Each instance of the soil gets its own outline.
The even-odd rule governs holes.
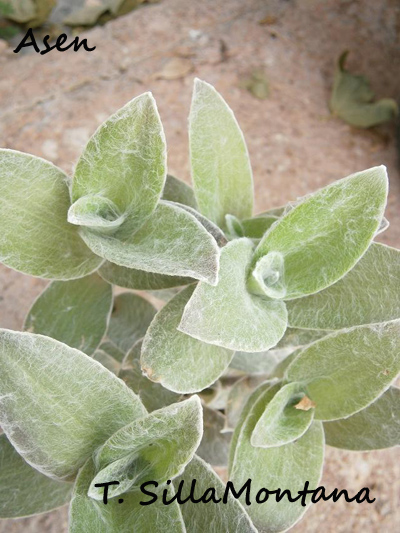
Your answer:
[[[189,181],[187,121],[193,78],[197,76],[215,85],[232,107],[245,133],[253,165],[258,211],[284,203],[356,171],[383,163],[388,167],[391,187],[387,214],[392,226],[380,237],[383,242],[400,247],[400,184],[395,124],[364,131],[355,129],[330,116],[327,106],[331,89],[335,59],[346,49],[351,51],[348,68],[367,75],[378,96],[397,98],[400,92],[399,47],[400,5],[396,0],[367,1],[269,0],[205,0],[201,1],[163,0],[81,35],[98,48],[93,52],[53,52],[45,56],[30,53],[16,56],[2,44],[0,51],[0,146],[29,152],[49,159],[69,172],[90,135],[106,117],[140,92],[151,90],[157,99],[169,146],[169,172]],[[323,483],[328,489],[347,488],[351,494],[368,485],[377,501],[373,504],[317,503],[292,531],[299,533],[330,532],[377,533],[398,530],[400,519],[400,465],[398,449],[357,454],[327,448]],[[19,330],[31,303],[47,282],[19,274],[0,265],[0,326]],[[62,509],[44,516],[0,523],[0,533],[62,533],[67,531],[67,510]],[[255,70],[262,69],[269,82],[269,98],[260,101],[242,87],[244,79]]]

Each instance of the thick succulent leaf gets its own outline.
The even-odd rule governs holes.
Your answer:
[[[242,427],[238,438],[230,477],[235,487],[241,487],[248,479],[252,479],[251,490],[252,496],[252,505],[246,508],[256,527],[261,531],[276,533],[287,530],[299,520],[307,508],[302,506],[300,501],[290,503],[285,496],[279,503],[275,500],[275,495],[271,495],[268,500],[262,504],[256,504],[254,496],[261,488],[266,488],[270,491],[279,489],[283,490],[289,489],[293,497],[297,496],[298,491],[304,489],[305,482],[308,481],[310,490],[317,488],[321,476],[324,456],[324,434],[321,422],[314,422],[305,434],[297,440],[288,444],[272,448],[262,448],[251,446],[251,436],[258,421],[275,394],[278,385],[262,393],[253,406]],[[244,503],[244,494],[240,499]],[[310,503],[309,496],[306,503]]]
[[[182,393],[198,392],[208,387],[217,380],[228,366],[233,356],[233,351],[202,342],[177,330],[183,310],[193,293],[194,287],[190,285],[167,303],[157,314],[150,326],[143,341],[141,356],[142,369],[151,380],[160,383],[165,387],[175,392]]]
[[[66,504],[71,499],[72,484],[55,481],[39,472],[26,463],[9,442],[7,438],[3,433],[0,437],[0,519],[9,518],[18,518],[46,512]]]
[[[94,453],[94,461],[98,472],[91,483],[88,494],[92,498],[102,501],[104,489],[95,485],[118,479],[119,485],[110,487],[109,494],[111,498],[140,486],[144,482],[155,480],[161,484],[181,474],[185,467],[189,463],[200,443],[203,434],[202,421],[202,406],[198,396],[193,396],[188,400],[165,407],[152,413],[147,416],[128,425],[118,431],[102,446]]]
[[[237,501],[230,493],[226,504],[221,503],[217,504],[210,503],[207,505],[200,504],[195,504],[189,501],[180,506],[181,511],[187,532],[194,533],[202,533],[206,532],[219,533],[225,532],[234,533],[257,533],[249,517],[238,500]],[[223,498],[225,490],[225,486],[221,480],[211,467],[198,456],[194,456],[182,475],[174,480],[174,486],[177,493],[182,486],[181,499],[186,499],[189,495],[192,482],[196,480],[194,495],[195,498],[200,498],[209,488],[215,488],[215,498]]]
[[[221,251],[221,259],[219,281],[215,287],[202,283],[198,285],[184,311],[179,330],[205,342],[238,351],[253,352],[265,351],[277,344],[285,332],[287,321],[287,314],[285,304],[280,301],[274,301],[249,293],[246,286],[247,274],[253,251],[253,243],[248,239],[237,239],[226,245]]]
[[[185,210],[194,216],[202,225],[215,239],[219,247],[224,246],[228,241],[224,233],[218,226],[203,215],[193,208],[189,206],[183,204],[168,202],[178,207]]]
[[[44,335],[60,341],[73,348],[76,348],[91,356],[100,343],[106,331],[112,305],[112,287],[97,275],[94,274],[77,280],[65,281],[54,281],[40,294],[31,308],[25,320],[24,329],[30,332]]]
[[[108,260],[120,266],[174,276],[189,277],[206,281],[212,284],[217,283],[219,260],[219,250],[216,242],[199,221],[187,211],[173,204],[161,201],[158,205],[156,211],[136,233],[132,234],[123,241],[112,235],[101,234],[82,228],[80,234],[89,247],[96,253]]]
[[[90,485],[96,473],[94,462],[90,459],[79,473],[75,486],[69,514],[69,533],[140,533],[144,532],[159,533],[186,533],[179,507],[176,502],[166,506],[162,504],[161,495],[164,487],[159,487],[156,492],[160,495],[157,501],[150,505],[143,506],[139,503],[148,501],[148,497],[137,491],[125,493],[120,504],[118,498],[110,499],[107,505],[91,498],[87,495]]]
[[[203,405],[203,436],[199,447],[197,450],[196,454],[208,463],[214,467],[223,467],[227,466],[229,449],[231,437],[231,433],[223,432],[226,425],[225,417],[221,412]]]
[[[9,267],[30,275],[50,279],[72,279],[82,277],[94,271],[100,266],[102,259],[93,254],[79,236],[76,228],[67,222],[67,214],[70,203],[67,176],[59,169],[43,159],[11,150],[0,150],[0,261]]]
[[[384,322],[400,318],[400,251],[382,244],[372,243],[366,253],[349,273],[335,284],[322,291],[304,298],[294,300],[287,303],[290,325],[297,327],[319,329],[340,329],[360,325]]]
[[[386,202],[388,183],[385,166],[380,166],[354,174],[316,192],[294,207],[268,231],[254,253],[252,274],[249,279],[249,285],[253,291],[263,293],[273,298],[293,299],[320,291],[336,282],[352,269],[366,251],[381,222]]]
[[[119,266],[106,260],[99,270],[99,273],[104,280],[114,285],[128,289],[149,291],[160,290],[186,285],[195,281],[193,278],[165,275]]]
[[[256,388],[258,388],[261,384],[266,382],[267,378],[264,374],[257,376],[245,376],[236,382],[230,390],[226,407],[226,429],[231,430],[235,428],[239,421],[244,408],[248,400]]]
[[[253,353],[249,352],[236,352],[230,366],[230,368],[243,372],[248,375],[262,375],[271,374],[282,359],[278,350],[271,350],[270,351]]]
[[[264,216],[259,216],[252,218],[247,219],[240,221],[243,228],[243,236],[253,239],[261,239],[269,228],[279,219],[277,216]]]
[[[0,425],[12,444],[26,461],[41,472],[58,479],[67,479],[73,476],[95,449],[121,427],[145,414],[145,410],[137,396],[119,379],[90,357],[55,340],[38,335],[0,330]]]
[[[290,365],[286,372],[286,376],[289,381],[301,382],[306,386],[307,395],[316,405],[314,418],[324,420],[333,420],[347,417],[365,408],[383,393],[400,372],[400,320],[371,326],[362,326],[347,330],[336,332],[314,343],[302,351]]]
[[[155,307],[146,299],[134,293],[124,293],[119,295],[115,299],[107,334],[110,341],[124,354],[128,352],[138,340],[144,337],[147,330],[157,311]]]
[[[391,386],[387,391],[382,394],[376,401],[364,409],[346,419],[329,422],[324,423],[325,436],[327,444],[334,447],[357,451],[367,451],[387,448],[395,446],[400,446],[400,389]]]
[[[150,380],[142,373],[140,362],[140,357],[142,341],[136,343],[123,360],[122,367],[118,375],[140,398],[147,410],[151,412],[177,402],[181,399],[181,395],[175,393],[167,389],[161,385]]]
[[[232,436],[228,459],[228,472],[231,472],[238,442],[243,427],[249,414],[261,396],[263,396],[266,391],[274,387],[273,391],[271,393],[275,394],[280,389],[281,385],[277,380],[272,381],[266,381],[257,386],[256,389],[251,392],[250,396],[248,396],[244,405],[242,408],[234,430]]]
[[[163,192],[162,199],[168,201],[174,202],[188,206],[194,209],[197,209],[197,204],[194,193],[193,189],[189,185],[173,176],[168,174],[166,180]]]
[[[348,53],[347,51],[340,55],[336,69],[333,88],[329,106],[332,113],[351,125],[360,128],[368,128],[391,120],[397,116],[398,112],[398,107],[395,100],[387,98],[382,99],[376,102],[373,101],[375,95],[370,86],[368,79],[361,75],[354,75],[345,69],[345,64]]]
[[[304,388],[301,384],[295,383],[289,383],[282,387],[268,404],[265,410],[259,419],[255,427],[251,436],[251,445],[258,447],[267,448],[285,445],[301,437],[308,429],[313,421],[314,413],[314,409],[312,408],[305,410],[298,408],[299,402],[305,397]]]
[[[72,223],[96,229],[101,232],[109,228],[123,235],[128,236],[138,229],[154,211],[162,192],[166,177],[166,146],[164,133],[154,98],[150,93],[144,93],[134,99],[103,123],[89,141],[77,165],[72,185],[71,196],[73,204],[69,212],[69,219]]]
[[[189,137],[192,179],[199,210],[208,218],[220,227],[224,227],[226,214],[234,215],[240,219],[251,216],[253,204],[253,187],[252,174],[248,152],[243,135],[231,110],[223,99],[212,86],[196,78],[189,120]]]

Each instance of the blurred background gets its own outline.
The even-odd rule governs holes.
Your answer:
[[[84,145],[99,124],[128,100],[150,89],[157,100],[167,139],[169,173],[189,182],[187,123],[193,80],[196,75],[214,85],[233,109],[247,139],[254,173],[257,211],[281,205],[351,173],[383,163],[389,168],[390,192],[387,216],[392,226],[380,237],[381,242],[400,247],[400,187],[396,103],[400,95],[400,2],[396,0],[206,0],[162,0],[154,3],[137,0],[23,0],[0,2],[0,146],[25,151],[46,158],[70,173]],[[376,499],[375,504],[318,503],[292,531],[296,533],[333,532],[375,533],[398,531],[400,522],[400,465],[398,449],[358,454],[328,448],[323,485],[330,490],[346,488],[351,495],[367,485]],[[19,274],[0,265],[0,326],[19,330],[34,298],[39,294],[47,282]],[[94,52],[54,51],[42,56],[29,47],[17,55],[12,52],[31,26],[39,44],[46,33],[55,38],[64,31],[71,37],[87,38]],[[0,522],[0,533],[66,533],[68,511],[62,509],[47,515],[24,520]],[[337,66],[339,56],[346,50],[350,51],[344,71]],[[361,98],[368,79],[376,98]],[[332,99],[334,81],[337,90]]]

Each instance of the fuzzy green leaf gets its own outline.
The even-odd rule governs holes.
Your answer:
[[[161,290],[186,285],[195,281],[193,278],[165,275],[119,266],[106,260],[99,270],[101,277],[111,284],[128,289],[150,291]]]
[[[29,312],[25,321],[24,329],[30,332],[45,335],[64,343],[73,348],[76,348],[91,356],[100,343],[107,327],[112,305],[112,287],[95,274],[77,280],[65,281],[54,281],[39,295]]]
[[[240,487],[251,477],[252,505],[246,508],[256,527],[261,531],[276,533],[287,530],[299,520],[307,508],[302,506],[300,501],[290,503],[286,497],[277,503],[274,495],[269,496],[269,500],[261,504],[255,504],[255,495],[261,488],[266,488],[270,491],[278,489],[290,491],[293,497],[297,496],[298,491],[304,489],[305,482],[309,481],[309,489],[315,489],[318,485],[321,476],[324,454],[324,435],[321,422],[314,422],[305,434],[297,440],[285,445],[267,449],[251,446],[251,436],[258,421],[275,394],[278,385],[261,394],[248,415],[240,431],[236,446],[230,478],[236,487]],[[308,505],[311,499],[307,497]],[[245,501],[242,495],[241,501]]]
[[[205,342],[235,350],[249,352],[258,352],[265,351],[277,344],[285,332],[287,321],[287,314],[285,304],[279,301],[272,301],[264,297],[251,294],[247,291],[246,282],[248,270],[253,252],[253,243],[248,239],[237,239],[226,245],[221,251],[221,260],[218,286],[213,287],[203,283],[199,284],[184,311],[179,330]]]
[[[367,451],[387,448],[395,446],[400,446],[400,389],[391,386],[387,391],[382,394],[376,401],[364,409],[346,419],[329,422],[324,423],[325,436],[327,444],[334,447],[357,451]]]
[[[88,356],[53,339],[33,334],[0,330],[0,425],[12,444],[26,461],[43,473],[58,479],[68,479],[74,475],[95,449],[121,427],[145,414],[145,410],[138,398],[123,382]]]
[[[150,93],[144,93],[134,99],[103,123],[89,141],[77,165],[72,185],[71,195],[73,204],[69,212],[69,221],[78,225],[96,229],[102,232],[108,228],[126,236],[137,230],[155,210],[163,189],[166,177],[166,146],[164,133],[154,98]]]
[[[199,447],[197,450],[196,454],[208,463],[214,467],[223,467],[227,466],[229,448],[231,437],[231,433],[223,432],[226,424],[225,421],[225,417],[221,412],[203,405],[203,436]]]
[[[313,421],[314,413],[314,409],[305,410],[296,408],[300,401],[305,397],[304,388],[301,384],[295,383],[288,383],[280,389],[269,403],[257,423],[251,436],[251,443],[253,446],[265,448],[280,446],[287,444],[301,437],[308,429]]]
[[[141,360],[143,370],[152,381],[159,382],[165,387],[175,392],[184,393],[198,392],[206,388],[216,381],[228,366],[233,356],[233,351],[202,342],[177,330],[185,306],[193,293],[194,287],[189,286],[172,299],[158,313],[147,331],[142,347]]]
[[[279,218],[275,216],[256,216],[256,217],[243,220],[241,222],[243,229],[243,236],[253,239],[261,239],[269,228],[276,222]]]
[[[103,350],[99,348],[93,355],[93,359],[100,363],[111,372],[118,375],[120,368],[120,362],[116,359]]]
[[[79,473],[75,486],[70,508],[70,520],[69,533],[138,533],[142,532],[161,533],[186,533],[179,507],[177,503],[166,506],[162,504],[161,499],[162,486],[158,488],[159,499],[151,505],[145,506],[140,505],[140,502],[148,501],[148,497],[137,491],[126,493],[123,497],[123,503],[119,504],[118,499],[110,499],[107,505],[91,498],[87,495],[90,485],[96,473],[94,462],[90,459]]]
[[[118,479],[119,485],[110,487],[109,492],[110,498],[120,495],[145,482],[155,480],[160,484],[181,474],[185,466],[192,458],[201,441],[202,435],[202,409],[200,400],[198,396],[192,396],[190,399],[161,409],[120,429],[94,454],[94,460],[98,473],[91,483],[88,494],[92,499],[103,500],[103,488],[94,485]]]
[[[162,199],[165,200],[181,204],[197,209],[197,204],[194,193],[193,189],[187,184],[171,175],[167,175],[165,186],[163,192]]]
[[[115,299],[107,334],[110,341],[124,354],[128,352],[138,340],[144,337],[147,330],[157,311],[156,309],[149,301],[138,295],[133,293],[125,293],[118,295]]]
[[[253,188],[252,173],[247,149],[242,132],[231,110],[223,99],[211,85],[196,78],[189,121],[189,136],[192,178],[196,197],[200,212],[220,227],[225,225],[225,215],[229,214],[234,215],[240,219],[251,216],[253,205]]]
[[[349,273],[339,281],[325,290],[307,297],[287,302],[290,325],[297,327],[319,329],[340,329],[360,325],[384,322],[400,318],[400,251],[378,243],[372,243],[366,253]]]
[[[320,291],[336,282],[352,269],[366,251],[378,228],[382,219],[386,202],[388,183],[385,167],[381,166],[354,174],[318,191],[293,208],[268,231],[258,246],[254,255],[249,285],[254,292],[265,294],[273,298],[293,299]]]
[[[147,410],[151,412],[179,401],[182,396],[167,389],[161,385],[150,380],[143,374],[140,363],[140,357],[142,341],[138,341],[128,353],[124,359],[118,375],[140,398]]]
[[[329,104],[330,109],[332,113],[351,125],[360,128],[368,128],[391,120],[397,116],[398,112],[398,107],[396,101],[392,99],[386,98],[373,102],[375,96],[370,86],[368,79],[361,75],[354,75],[345,69],[345,64],[348,53],[346,50],[339,58],[335,74],[332,95]]]
[[[307,396],[316,404],[315,418],[322,420],[333,420],[347,417],[368,406],[386,390],[400,372],[400,320],[373,326],[362,326],[333,333],[305,348],[294,360],[286,371],[286,376],[289,381],[301,382],[305,385]]]
[[[198,220],[184,209],[180,208],[173,204],[161,201],[155,212],[138,231],[121,241],[114,235],[99,234],[82,227],[81,236],[91,249],[106,259],[120,266],[175,276],[183,276],[203,280],[213,284],[217,282],[219,255],[219,249],[214,239],[206,230]]]
[[[234,429],[239,421],[244,408],[248,400],[256,388],[266,381],[266,375],[260,375],[258,376],[245,376],[237,381],[230,390],[227,401],[226,410],[226,429]]]
[[[67,503],[71,499],[72,484],[55,481],[37,471],[25,462],[9,442],[7,438],[3,433],[0,437],[0,519],[9,518],[18,518],[47,512]]]
[[[65,280],[83,277],[97,269],[103,260],[91,252],[78,235],[77,228],[67,222],[67,214],[70,203],[67,176],[59,169],[43,159],[23,153],[10,150],[0,150],[0,261],[9,267],[27,274],[44,278]]]
[[[211,503],[205,505],[201,503],[195,504],[189,501],[180,506],[187,532],[194,533],[203,533],[207,532],[218,533],[226,532],[233,533],[257,533],[249,517],[239,502],[230,493],[226,504],[221,503],[217,504]],[[209,488],[215,488],[215,498],[222,498],[224,495],[225,487],[221,480],[210,466],[197,456],[194,456],[182,475],[174,480],[174,486],[177,492],[182,485],[181,499],[188,498],[190,492],[191,484],[196,479],[196,484],[194,492],[194,498],[200,498]]]

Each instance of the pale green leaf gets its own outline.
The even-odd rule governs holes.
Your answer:
[[[250,477],[251,481],[252,506],[245,506],[249,514],[258,530],[270,533],[276,533],[287,530],[298,521],[308,508],[301,505],[301,501],[291,502],[285,497],[278,503],[274,494],[270,495],[267,501],[261,504],[255,504],[255,496],[260,489],[266,488],[270,491],[279,489],[284,490],[290,490],[292,497],[298,496],[298,490],[303,490],[306,481],[308,481],[310,490],[317,488],[321,476],[324,456],[324,435],[321,422],[314,422],[305,434],[297,440],[288,444],[272,448],[262,448],[251,446],[251,436],[258,421],[276,392],[278,385],[265,391],[253,405],[242,427],[238,438],[230,477],[236,489],[242,486]],[[244,493],[240,499],[244,504]],[[309,496],[306,504],[310,503]]]
[[[155,480],[160,484],[181,474],[185,467],[189,463],[200,443],[202,436],[202,406],[198,396],[193,396],[188,400],[168,406],[156,411],[141,419],[135,421],[119,430],[102,446],[94,453],[94,461],[98,472],[91,483],[88,494],[92,499],[103,500],[103,488],[95,486],[113,480],[118,480],[120,484],[109,488],[109,498],[120,495],[145,482]]]
[[[362,326],[347,330],[336,332],[306,347],[292,362],[286,372],[286,378],[290,381],[302,382],[305,386],[307,395],[316,404],[315,419],[333,420],[347,417],[368,406],[388,388],[400,371],[400,320],[373,326]]]
[[[276,380],[272,381],[266,381],[258,385],[247,398],[237,420],[232,436],[228,459],[228,472],[231,472],[234,458],[240,434],[250,412],[261,396],[268,390],[274,387],[273,394],[280,390],[281,384]]]
[[[335,284],[322,291],[304,298],[294,300],[287,303],[290,325],[297,327],[319,329],[323,328],[338,329],[360,325],[384,322],[400,318],[400,251],[378,243],[372,243],[366,253],[349,273]]]
[[[0,436],[0,519],[9,518],[18,518],[46,512],[64,505],[70,500],[73,484],[55,481],[39,472],[26,463],[9,442],[4,434]]]
[[[231,433],[223,432],[225,425],[225,417],[221,412],[203,405],[203,434],[201,442],[197,450],[196,454],[208,463],[214,467],[223,467],[227,466],[229,448],[231,437]]]
[[[91,498],[87,495],[90,485],[96,473],[93,461],[90,459],[79,473],[75,486],[69,514],[69,533],[143,533],[147,532],[156,533],[186,533],[179,507],[176,502],[167,506],[162,504],[161,495],[164,487],[160,486],[156,491],[153,487],[147,489],[160,495],[157,502],[143,507],[139,502],[146,502],[150,498],[138,491],[130,492],[123,495],[123,502],[119,504],[119,498],[114,498],[109,500],[107,505]]]
[[[221,377],[220,379],[219,379],[209,387],[199,392],[199,395],[204,405],[205,405],[212,409],[217,410],[225,410],[229,393],[229,392],[234,383],[237,379],[237,376],[233,378],[227,376],[228,368]]]
[[[280,351],[276,350],[272,350],[264,352],[236,352],[229,367],[250,375],[260,375],[271,374],[282,359]]]
[[[397,116],[398,112],[398,107],[396,101],[392,99],[386,98],[373,102],[375,96],[370,86],[368,79],[361,75],[354,75],[345,69],[345,64],[348,53],[346,50],[339,58],[336,69],[333,88],[329,106],[332,113],[351,125],[360,128],[368,128],[391,120]]]
[[[119,295],[115,298],[107,334],[108,339],[124,354],[128,352],[138,340],[144,337],[147,330],[157,311],[155,307],[146,299],[134,293],[124,293]]]
[[[269,228],[279,219],[277,216],[274,216],[257,216],[256,217],[242,220],[241,222],[243,229],[243,236],[253,239],[261,239]]]
[[[196,78],[189,120],[189,136],[192,178],[196,197],[199,209],[204,215],[220,227],[224,227],[226,214],[234,215],[240,219],[251,216],[253,205],[253,188],[252,173],[247,148],[241,131],[232,111],[227,105],[223,99],[212,86]]]
[[[184,311],[179,330],[205,342],[235,350],[249,352],[258,352],[265,351],[277,344],[285,332],[287,321],[287,314],[285,304],[280,301],[273,301],[261,296],[250,294],[246,286],[247,273],[253,252],[253,243],[248,239],[239,239],[229,242],[221,251],[221,261],[218,285],[214,287],[204,283],[199,284]]]
[[[282,387],[272,399],[259,419],[255,427],[251,436],[251,445],[258,447],[267,448],[285,445],[301,437],[308,429],[313,421],[314,413],[314,408],[304,410],[296,407],[305,396],[304,388],[301,384],[295,383],[289,383]]]
[[[161,385],[150,380],[143,374],[140,363],[140,357],[142,341],[138,341],[127,354],[122,363],[122,367],[119,372],[119,377],[137,394],[148,411],[151,412],[179,401],[182,396],[167,389]]]
[[[241,414],[248,400],[254,391],[258,387],[268,379],[265,375],[261,375],[257,376],[245,376],[236,382],[231,389],[227,400],[226,411],[226,429],[233,430],[236,426],[240,419]]]
[[[280,349],[287,349],[294,350],[300,347],[308,345],[322,338],[332,332],[330,330],[314,329],[304,329],[292,328],[290,327],[286,329],[285,334],[279,342],[276,347],[276,352]],[[287,308],[291,303],[293,302],[287,302]],[[294,301],[300,301],[299,299]]]
[[[144,93],[127,104],[102,124],[89,141],[76,167],[72,185],[71,195],[73,204],[69,212],[69,221],[75,224],[102,231],[108,228],[128,237],[140,227],[155,210],[163,190],[166,177],[166,146],[164,133],[154,98],[150,93]]]
[[[117,375],[118,375],[120,368],[120,364],[118,360],[117,360],[101,349],[99,348],[93,355],[93,359],[99,362],[100,363],[111,372]]]
[[[12,444],[26,461],[43,473],[58,479],[67,479],[73,476],[95,449],[120,428],[146,413],[138,397],[118,378],[88,356],[53,339],[33,334],[0,330],[0,425]]]
[[[197,205],[193,189],[189,185],[173,176],[168,174],[166,180],[163,192],[162,199],[165,200],[182,204],[197,209]]]
[[[400,446],[400,389],[391,386],[387,391],[382,394],[376,401],[364,409],[346,419],[329,422],[324,423],[325,436],[327,444],[334,447],[357,451],[367,451],[387,448],[395,446]]]
[[[161,201],[155,212],[137,232],[129,236],[123,242],[114,235],[99,234],[84,228],[80,232],[83,239],[92,250],[113,263],[130,268],[174,276],[189,277],[206,281],[213,284],[217,282],[219,259],[219,250],[216,242],[197,219],[185,210],[173,204]]]
[[[24,329],[30,332],[44,335],[60,341],[73,348],[76,348],[91,356],[100,343],[106,331],[112,305],[112,287],[97,275],[94,274],[77,280],[65,281],[54,281],[40,294],[31,308],[25,320]]]
[[[217,380],[228,366],[233,356],[233,351],[202,342],[177,330],[185,306],[193,293],[194,287],[189,286],[172,299],[158,313],[149,328],[144,339],[141,356],[142,369],[152,381],[159,382],[165,387],[175,392],[182,393],[198,392],[208,387]]]
[[[201,503],[195,504],[189,501],[181,505],[180,508],[186,528],[187,533],[203,533],[207,532],[214,533],[257,533],[249,517],[239,502],[230,493],[226,504],[221,503],[215,504],[211,502],[207,505]],[[210,491],[215,493],[215,498],[223,498],[225,490],[224,484],[211,467],[198,456],[194,456],[182,475],[174,480],[174,486],[176,491],[181,493],[181,499],[188,498],[193,480],[196,480],[194,495],[195,498],[200,498],[208,489],[208,497],[210,497]]]
[[[0,150],[0,261],[9,267],[27,274],[49,279],[72,279],[82,277],[94,271],[100,266],[102,259],[93,254],[78,235],[77,228],[67,222],[67,214],[70,203],[67,177],[62,171],[45,160],[23,153],[10,150]]]
[[[171,276],[160,274],[119,266],[106,260],[99,270],[101,277],[111,284],[121,287],[135,290],[156,291],[185,285],[197,281],[192,278],[175,276]]]
[[[99,347],[99,351],[100,350],[104,352],[109,356],[116,360],[119,364],[124,359],[125,355],[125,353],[115,345],[112,341],[108,340],[104,340]]]
[[[381,222],[386,202],[388,183],[385,166],[379,166],[350,176],[334,183],[318,191],[294,207],[267,232],[257,248],[252,263],[252,274],[249,279],[251,290],[276,298],[291,299],[315,293],[335,283],[354,267],[368,248]]]

